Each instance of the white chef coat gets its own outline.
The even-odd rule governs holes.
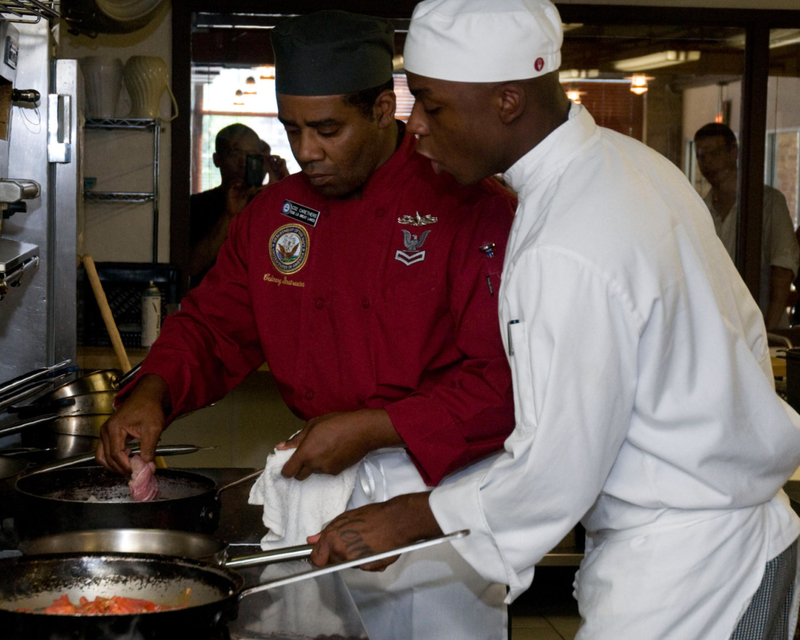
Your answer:
[[[598,127],[585,109],[573,104],[569,120],[512,166],[504,177],[519,194],[519,206],[509,242],[500,295],[500,323],[513,375],[517,426],[492,466],[435,489],[429,501],[443,531],[471,528],[472,536],[453,544],[484,577],[510,584],[509,602],[530,585],[536,564],[581,518],[588,531],[587,552],[575,585],[583,622],[578,639],[728,639],[761,580],[765,564],[800,535],[800,524],[780,488],[800,463],[800,417],[775,394],[762,316],[716,234],[706,207],[674,165],[636,140]]]
[[[800,248],[797,241],[786,199],[781,192],[764,184],[762,243],[759,305],[763,314],[767,313],[769,302],[769,280],[771,267],[775,266],[791,270],[796,278],[800,259]],[[713,219],[715,230],[732,259],[736,257],[736,236],[739,204],[738,195],[729,214],[723,219],[713,204],[713,192],[709,191],[703,199]],[[788,313],[783,314],[779,327],[789,327]]]

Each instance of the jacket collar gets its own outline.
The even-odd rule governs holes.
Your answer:
[[[583,148],[595,135],[599,135],[599,129],[589,112],[583,106],[573,103],[568,114],[568,120],[549,134],[546,138],[530,150],[504,173],[504,178],[513,190],[517,192],[521,201],[533,192],[537,185],[553,173],[557,172]]]
[[[397,180],[400,170],[414,153],[417,145],[417,138],[407,131],[403,122],[398,120],[398,135],[402,137],[402,141],[390,158],[373,172],[363,187],[362,196],[363,201],[370,198],[375,194],[385,195],[384,190],[386,186]]]

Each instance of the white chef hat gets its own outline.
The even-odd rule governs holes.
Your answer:
[[[406,70],[416,74],[437,79],[462,82],[498,82],[533,78],[559,69],[561,62],[560,49],[563,37],[560,16],[555,6],[549,0],[425,0],[415,7],[404,47],[404,65]]]

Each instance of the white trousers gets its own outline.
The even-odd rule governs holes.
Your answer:
[[[369,572],[353,569],[343,572],[343,577],[355,601],[371,640],[507,640],[507,611],[505,603],[506,586],[486,581],[447,543],[427,549],[406,554],[383,572]],[[356,508],[372,502],[384,501],[401,494],[429,490],[403,449],[387,449],[373,452],[362,462],[355,489],[347,509]]]

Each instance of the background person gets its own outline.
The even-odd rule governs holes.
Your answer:
[[[242,124],[236,123],[221,129],[215,139],[214,165],[220,170],[221,183],[218,187],[190,196],[190,259],[189,263],[190,285],[195,287],[214,263],[220,248],[227,235],[229,225],[233,217],[241,211],[259,191],[266,176],[271,184],[289,175],[284,158],[271,155],[271,147],[250,128]],[[247,156],[257,156],[263,159],[260,180],[253,180],[257,185],[246,181],[246,160]]]
[[[123,405],[103,428],[97,461],[119,472],[129,473],[125,440],[140,436],[143,460],[152,460],[157,439],[173,417],[217,401],[266,360],[286,404],[308,424],[285,448],[297,447],[281,472],[295,482],[315,473],[337,474],[356,464],[361,471],[349,507],[428,489],[462,467],[500,450],[514,423],[510,372],[496,328],[499,275],[516,199],[493,179],[465,188],[448,175],[437,175],[427,160],[416,153],[416,140],[395,117],[395,97],[392,87],[393,32],[387,21],[338,11],[327,11],[285,20],[273,28],[278,111],[301,171],[267,187],[233,220],[214,267],[183,302],[181,312],[169,316],[133,384],[122,391]],[[383,574],[354,571],[344,576],[372,639],[404,640],[506,640],[505,586],[483,579],[447,544],[407,556]],[[494,243],[494,256],[480,249]]]
[[[797,275],[800,252],[786,200],[782,192],[764,184],[760,296],[759,304],[768,330],[789,327],[789,319],[786,311],[791,285]],[[738,144],[735,134],[728,126],[720,123],[709,123],[698,130],[694,137],[697,162],[701,173],[711,185],[711,189],[703,198],[711,214],[716,231],[731,258],[735,260],[736,251],[738,211]]]
[[[516,427],[492,465],[435,488],[431,494],[404,495],[377,508],[373,504],[337,517],[322,533],[311,559],[317,565],[349,557],[344,538],[359,534],[368,550],[383,551],[406,541],[468,528],[472,535],[453,544],[485,578],[509,584],[511,601],[531,585],[536,564],[580,519],[587,531],[586,553],[574,589],[583,621],[575,640],[665,639],[696,640],[792,638],[797,613],[797,540],[800,524],[781,488],[800,463],[800,418],[775,392],[764,324],[760,311],[708,221],[708,212],[682,173],[665,158],[634,139],[597,126],[583,106],[569,103],[559,82],[561,18],[547,0],[427,0],[416,6],[403,51],[409,87],[417,99],[408,126],[419,138],[419,152],[466,184],[501,171],[521,199],[508,245],[499,304],[500,328],[514,379]]]

